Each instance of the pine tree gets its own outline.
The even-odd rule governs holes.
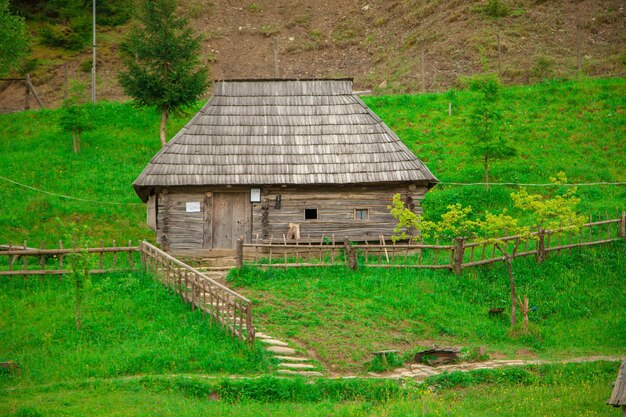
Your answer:
[[[119,74],[120,83],[127,94],[132,97],[137,105],[149,107],[155,106],[161,113],[160,138],[162,146],[166,145],[166,124],[170,114],[191,105],[203,94],[207,87],[207,68],[199,67],[200,45],[200,38],[194,34],[187,21],[176,15],[176,2],[171,0],[144,1],[139,16],[140,25],[134,28],[122,46],[122,54],[127,68]]]
[[[9,4],[8,0],[0,0],[0,76],[3,76],[19,66],[23,57],[27,52],[28,48],[24,18],[12,14],[9,9]]]

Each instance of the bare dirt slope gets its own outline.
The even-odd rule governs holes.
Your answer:
[[[577,75],[577,22],[579,22],[582,68],[584,74],[594,76],[623,76],[626,72],[626,5],[622,0],[501,0],[497,2],[489,0],[275,0],[271,1],[201,0],[181,0],[181,12],[187,14],[196,30],[204,35],[202,61],[209,65],[213,79],[275,77],[274,49],[276,41],[279,53],[279,76],[290,78],[335,77],[354,77],[356,89],[376,89],[382,92],[411,92],[445,90],[456,84],[459,77],[485,71],[498,71],[498,33],[500,37],[502,79],[508,83],[526,83],[552,77],[571,77]],[[38,46],[35,41],[33,55],[41,60],[33,75],[34,83],[46,105],[57,106],[63,96],[64,63],[68,62],[69,78],[89,81],[89,74],[84,63],[91,56],[88,50],[75,54]],[[115,78],[121,65],[117,53],[118,45],[128,27],[102,32],[99,37],[98,82],[98,98],[115,100],[125,98]],[[21,85],[0,85],[0,111],[17,111],[24,107],[24,90]],[[489,4],[500,3],[502,17],[490,17]]]

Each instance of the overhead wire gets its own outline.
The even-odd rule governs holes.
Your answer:
[[[144,203],[128,202],[123,202],[103,201],[87,199],[70,196],[52,192],[36,188],[13,180],[0,175],[0,179],[21,187],[34,191],[45,194],[61,198],[78,201],[98,204],[121,205],[140,205]]]
[[[603,186],[612,185],[621,186],[626,185],[626,182],[602,182],[580,183],[566,183],[562,184],[544,183],[517,183],[509,182],[499,183],[495,182],[491,183],[478,182],[472,183],[450,182],[443,181],[438,183],[439,185],[462,186],[483,186],[487,185],[492,186],[522,186],[537,187],[560,186]],[[90,203],[116,205],[141,205],[144,203],[128,202],[120,202],[93,200],[65,195],[44,190],[33,187],[2,176],[0,176],[0,179],[18,186],[37,192],[61,198]]]
[[[539,187],[558,186],[593,186],[616,185],[626,185],[626,182],[602,182],[580,183],[565,183],[561,184],[547,183],[514,183],[510,182],[500,183],[487,183],[481,182],[471,183],[449,182],[442,182],[437,183],[440,185],[470,186],[483,186],[487,185],[492,186],[535,186]]]

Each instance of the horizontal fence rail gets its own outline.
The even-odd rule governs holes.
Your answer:
[[[316,267],[346,265],[354,270],[358,266],[378,268],[404,268],[449,269],[458,273],[464,268],[505,261],[509,257],[513,258],[534,256],[540,263],[550,254],[581,247],[603,244],[626,239],[626,216],[624,212],[617,218],[592,221],[575,230],[566,227],[555,230],[542,230],[532,233],[532,238],[520,243],[520,236],[507,236],[505,232],[496,237],[497,241],[471,241],[459,237],[450,240],[448,244],[418,244],[410,242],[394,242],[392,238],[381,236],[374,243],[371,236],[352,239],[351,243],[346,237],[341,245],[336,243],[334,235],[322,239],[317,242],[288,240],[283,237],[282,241],[266,240],[261,242],[245,243],[240,239],[237,246],[236,259],[238,267],[246,265],[262,268]]]
[[[173,257],[150,243],[143,241],[140,246],[141,260],[146,269],[154,275],[156,279],[179,295],[186,303],[191,305],[192,310],[199,308],[209,320],[222,326],[232,335],[253,344],[255,337],[255,331],[252,321],[252,305],[251,301],[221,284],[211,279],[199,271]]]
[[[91,255],[89,273],[94,274],[101,274],[115,272],[126,272],[135,270],[138,263],[139,246],[134,246],[132,241],[128,241],[128,246],[119,246],[115,240],[111,246],[105,246],[102,242],[100,247],[80,248],[63,248],[63,242],[59,240],[57,248],[49,248],[42,242],[39,248],[28,247],[27,242],[22,245],[0,245],[0,276],[60,275],[61,277],[72,272],[69,268],[67,257],[77,253],[86,253]]]

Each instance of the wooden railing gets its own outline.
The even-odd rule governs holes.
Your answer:
[[[158,280],[178,294],[186,303],[191,305],[192,310],[199,308],[209,320],[222,326],[234,336],[249,343],[254,342],[255,332],[252,322],[252,305],[251,301],[208,277],[192,267],[178,260],[151,244],[144,241],[140,246],[141,260],[146,269],[154,275]]]
[[[464,268],[505,261],[506,257],[498,248],[496,242],[471,241],[458,237],[441,244],[437,241],[432,244],[418,244],[410,242],[395,243],[391,237],[382,237],[375,243],[368,243],[369,237],[354,239],[352,243],[345,239],[343,244],[336,244],[333,236],[332,241],[315,243],[310,242],[304,243],[293,241],[244,243],[239,240],[236,255],[237,266],[244,264],[262,268],[316,267],[336,265],[346,265],[354,269],[359,265],[378,268],[406,268],[449,269],[458,273]],[[594,221],[585,224],[574,232],[572,229],[542,230],[532,233],[533,238],[519,243],[520,236],[507,236],[505,232],[497,238],[500,247],[505,247],[506,254],[515,257],[535,256],[539,263],[551,253],[626,239],[626,216],[623,211],[619,218]]]
[[[22,245],[0,245],[0,276],[58,275],[62,276],[71,272],[68,268],[66,257],[72,254],[86,252],[92,255],[90,274],[101,274],[115,272],[131,271],[135,269],[138,259],[136,259],[139,248],[129,241],[127,246],[118,246],[115,240],[112,246],[106,246],[102,243],[100,247],[80,248],[63,248],[63,242],[59,241],[57,248],[49,248],[42,242],[39,248],[28,247],[27,242]]]

